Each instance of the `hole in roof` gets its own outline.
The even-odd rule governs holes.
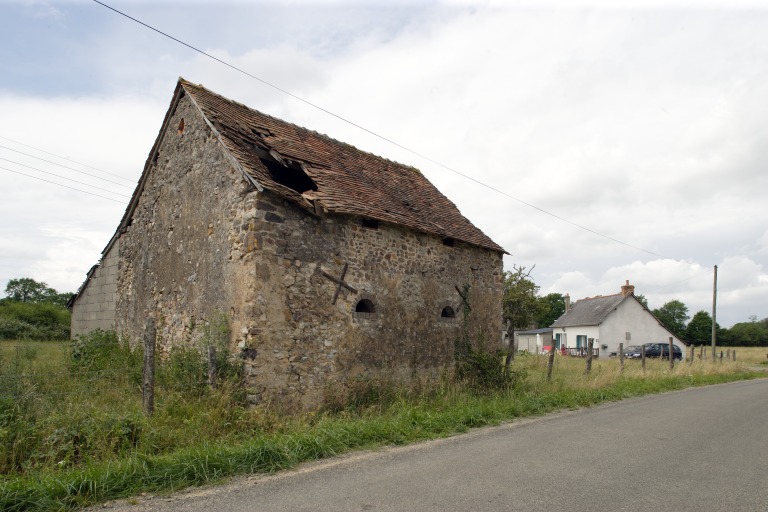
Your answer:
[[[298,163],[293,162],[289,162],[287,166],[280,163],[274,160],[265,158],[260,158],[260,160],[266,167],[273,181],[292,189],[300,194],[311,190],[315,192],[318,188],[314,181],[307,175]]]

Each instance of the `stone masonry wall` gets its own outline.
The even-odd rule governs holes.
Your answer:
[[[248,185],[226,157],[219,143],[188,97],[182,97],[161,143],[130,225],[121,237],[120,295],[117,305],[116,329],[136,342],[140,341],[149,315],[155,316],[158,327],[158,344],[161,350],[168,350],[175,345],[195,342],[201,335],[200,327],[220,312],[228,314],[236,301],[238,284],[233,269],[241,264],[237,261],[231,261],[230,249],[233,225],[239,229],[238,204]],[[177,127],[183,117],[185,130],[181,136],[177,132]]]
[[[111,247],[109,252],[104,255],[98,267],[94,270],[84,288],[78,296],[72,309],[71,330],[71,338],[84,333],[97,329],[109,330],[114,329],[115,309],[117,294],[117,287],[119,252],[119,240]]]
[[[184,343],[199,343],[203,324],[219,312],[226,313],[231,329],[231,349],[245,361],[251,401],[291,408],[317,408],[326,394],[358,378],[383,378],[401,381],[436,377],[452,367],[454,341],[461,328],[461,300],[455,288],[471,284],[473,340],[484,339],[495,347],[501,334],[502,257],[499,253],[457,242],[446,245],[441,238],[386,224],[364,226],[361,218],[333,215],[313,215],[269,191],[257,192],[230,163],[212,133],[188,98],[182,98],[160,146],[160,151],[128,231],[122,235],[116,324],[119,331],[139,342],[148,314],[158,319],[160,349]],[[328,276],[340,278],[346,264],[345,282],[358,293],[342,287],[333,303],[339,284]],[[376,311],[369,313],[354,311],[361,299],[369,300]],[[456,318],[440,317],[446,305],[456,313]],[[181,137],[174,130],[183,116],[186,125]]]
[[[452,366],[454,342],[461,328],[462,303],[456,288],[470,283],[473,339],[485,339],[488,346],[496,348],[501,332],[502,254],[457,242],[448,247],[441,238],[384,224],[374,228],[364,227],[362,219],[342,216],[315,217],[270,194],[251,194],[245,202],[243,233],[233,251],[246,265],[242,282],[247,284],[236,323],[237,344],[250,355],[246,362],[254,401],[298,402],[302,407],[317,407],[330,387],[344,386],[350,379],[375,377],[405,381],[414,378],[435,377]],[[339,285],[327,276],[340,277],[346,264],[345,280],[357,293],[341,288],[336,304],[332,302]],[[355,313],[356,306],[362,298],[373,302],[375,313]],[[446,305],[456,313],[455,319],[440,316]]]

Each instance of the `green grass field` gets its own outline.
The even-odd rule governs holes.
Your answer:
[[[512,365],[518,381],[509,390],[483,391],[446,379],[423,385],[418,391],[393,387],[391,383],[367,381],[325,411],[289,416],[266,407],[245,407],[243,390],[232,381],[213,391],[205,385],[206,372],[197,351],[179,351],[158,368],[155,415],[148,417],[141,411],[141,354],[119,345],[96,344],[72,351],[69,343],[1,342],[0,347],[0,511],[64,510],[145,492],[160,493],[219,480],[236,474],[275,471],[303,462],[365,448],[407,443],[453,435],[473,428],[563,409],[572,409],[641,395],[761,376],[749,369],[762,361],[768,348],[736,348],[738,361],[677,363],[671,371],[667,361],[648,360],[644,372],[639,361],[626,361],[623,374],[616,359],[595,360],[590,375],[584,375],[584,359],[556,356],[552,381],[546,381],[546,356],[519,355]]]

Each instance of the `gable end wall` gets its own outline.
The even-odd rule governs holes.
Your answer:
[[[452,368],[454,340],[460,331],[462,304],[455,287],[471,284],[471,327],[474,341],[483,339],[490,348],[498,347],[501,333],[502,253],[459,242],[448,248],[439,237],[384,223],[377,229],[363,227],[361,218],[334,214],[313,215],[268,190],[260,192],[244,180],[188,96],[180,99],[160,143],[130,225],[120,239],[119,295],[116,304],[115,328],[135,343],[140,343],[148,315],[156,318],[160,351],[184,344],[201,348],[205,323],[222,314],[230,327],[229,350],[244,361],[251,402],[303,408],[318,408],[330,390],[353,384],[358,377],[405,381],[436,378]],[[368,298],[377,308],[374,314],[354,313],[359,299]],[[345,282],[357,292],[342,288],[333,302],[339,285],[327,276],[340,277],[346,264]],[[439,315],[447,304],[455,310],[457,319],[444,319]],[[181,117],[185,119],[183,136],[175,133]]]

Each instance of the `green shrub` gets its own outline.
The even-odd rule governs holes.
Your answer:
[[[126,341],[121,341],[115,332],[98,329],[85,334],[78,335],[70,347],[70,360],[72,368],[78,370],[92,370],[92,371],[117,369],[136,370],[141,370],[142,352],[138,349],[132,349]]]
[[[364,377],[360,376],[349,380],[345,385],[335,384],[327,386],[324,392],[322,408],[324,412],[338,413],[345,410],[360,411],[375,407],[381,409],[393,403],[399,395],[403,394],[404,390],[392,382],[384,379]]]
[[[156,371],[156,381],[159,386],[182,393],[187,393],[198,396],[205,392],[208,378],[207,362],[201,352],[196,349],[183,346],[172,349],[166,360],[159,364]]]
[[[29,303],[5,300],[0,303],[0,339],[57,340],[69,339],[70,334],[70,313],[66,308],[50,303]]]

